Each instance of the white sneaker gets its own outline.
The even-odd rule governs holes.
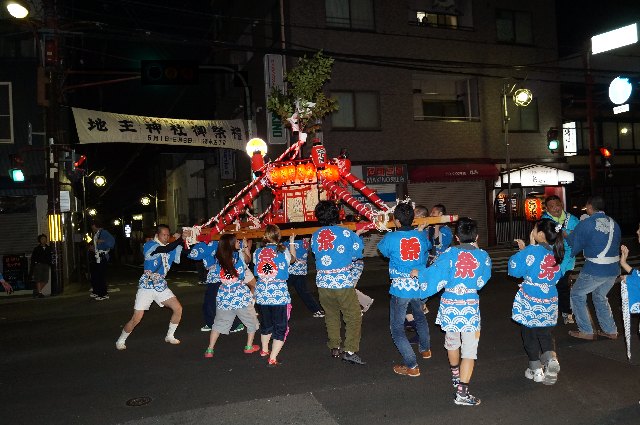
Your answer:
[[[165,337],[165,342],[167,342],[175,345],[180,344],[180,340],[179,340],[174,337],[167,337],[169,336]]]
[[[207,326],[209,325],[205,325],[199,329],[203,332],[206,332],[211,331],[211,327]]]
[[[562,313],[563,320],[565,325],[568,324],[575,324],[575,320],[572,313]]]
[[[560,366],[558,360],[555,358],[551,358],[548,362],[545,368],[543,384],[548,385],[552,385],[556,383],[557,379],[558,372],[560,371]]]
[[[542,368],[540,368],[533,370],[529,368],[527,368],[525,372],[525,376],[527,379],[531,379],[535,382],[543,382],[545,378],[545,375]]]
[[[116,346],[117,350],[125,350],[126,348],[126,347],[125,343],[119,340],[117,341],[116,342]]]

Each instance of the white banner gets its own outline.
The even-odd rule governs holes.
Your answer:
[[[99,143],[138,143],[208,147],[222,147],[230,149],[244,150],[246,145],[244,123],[240,120],[194,120],[148,117],[112,113],[76,108],[72,108],[80,144]]]
[[[265,94],[266,99],[270,96],[272,87],[277,87],[286,92],[284,81],[284,55],[266,54],[264,58]],[[269,111],[265,108],[268,131],[268,138],[267,142],[270,144],[287,144],[286,129],[284,124],[278,116]]]

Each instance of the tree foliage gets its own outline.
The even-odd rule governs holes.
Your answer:
[[[334,59],[324,56],[320,50],[311,58],[304,57],[300,58],[296,66],[286,73],[285,78],[287,85],[286,95],[279,87],[273,87],[267,101],[267,109],[278,116],[288,127],[292,124],[287,120],[297,113],[298,124],[301,132],[313,133],[319,129],[321,120],[327,115],[339,109],[337,99],[327,97],[322,90],[323,86],[330,78]]]

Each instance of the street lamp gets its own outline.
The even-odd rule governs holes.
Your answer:
[[[91,208],[87,210],[87,213],[88,215],[93,217],[97,215],[97,210],[95,208]]]
[[[157,225],[159,217],[158,216],[158,202],[157,191],[155,196],[150,194],[143,195],[140,199],[140,201],[141,205],[146,206],[150,206],[151,202],[152,197],[154,201],[154,211],[155,215],[154,216],[155,220],[154,225]]]
[[[120,219],[115,219],[114,218],[113,223],[115,226],[119,226],[121,223]]]
[[[6,8],[11,16],[18,19],[22,19],[28,16],[29,10],[26,3],[21,1],[14,0],[6,2]]]
[[[101,175],[96,175],[93,179],[93,183],[98,187],[103,187],[106,185],[107,181],[105,177]]]
[[[507,178],[508,193],[507,197],[508,203],[508,235],[509,243],[513,242],[513,221],[511,185],[511,171],[509,143],[509,119],[507,98],[513,91],[513,102],[520,107],[525,107],[530,104],[533,98],[533,94],[529,89],[523,88],[515,90],[516,84],[511,85],[506,82],[503,87],[502,96],[503,94],[503,115],[505,151],[505,158]]]

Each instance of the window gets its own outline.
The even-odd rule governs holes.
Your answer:
[[[458,19],[456,15],[430,13],[423,11],[419,11],[415,14],[418,21],[418,25],[430,26],[434,27],[457,28],[458,24]]]
[[[515,105],[509,96],[507,98],[507,107],[509,118],[509,132],[536,132],[539,131],[537,98],[534,98],[528,106],[522,107]]]
[[[497,40],[501,42],[520,44],[533,44],[532,23],[532,18],[531,13],[505,10],[497,10],[496,22],[497,34]]]
[[[335,129],[371,130],[380,128],[380,119],[379,96],[378,92],[348,92],[332,92],[332,95],[338,100],[339,110],[332,114],[332,127]]]
[[[12,112],[12,86],[10,82],[0,82],[0,143],[14,143]]]
[[[375,28],[373,0],[325,0],[326,14],[326,22],[327,26],[331,27],[373,31]]]
[[[414,120],[436,120],[440,119],[451,120],[479,120],[478,81],[474,78],[420,74],[414,74],[413,79],[413,100]]]

